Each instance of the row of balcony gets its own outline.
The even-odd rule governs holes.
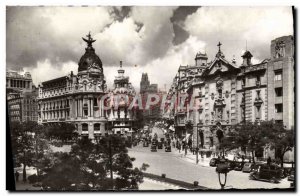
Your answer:
[[[68,105],[64,105],[66,106],[62,106],[50,107],[48,109],[48,107],[41,109],[44,110],[51,110],[64,109],[68,109],[71,107]]]

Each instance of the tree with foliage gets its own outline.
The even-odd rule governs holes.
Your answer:
[[[53,124],[47,126],[46,135],[50,140],[54,139],[61,140],[63,143],[67,141],[68,140],[72,140],[78,138],[78,134],[76,131],[74,124],[70,123],[63,122],[59,123]]]
[[[36,122],[30,121],[21,123],[17,121],[15,122],[11,122],[10,125],[11,136],[12,146],[13,156],[15,161],[15,165],[23,164],[23,181],[27,181],[26,172],[26,168],[27,166],[31,166],[35,163],[34,162],[33,160],[35,155],[34,152],[34,147],[33,136],[32,134],[38,125]]]
[[[259,123],[255,122],[255,123],[250,122],[247,122],[236,125],[234,128],[235,134],[234,139],[235,137],[235,144],[237,148],[240,147],[246,151],[250,151],[252,155],[252,160],[254,164],[255,162],[255,151],[258,151],[269,142],[268,133]]]
[[[114,135],[110,135],[102,138],[102,139],[95,142],[85,138],[79,139],[77,143],[73,145],[70,153],[61,155],[59,156],[55,155],[56,158],[50,158],[53,160],[45,160],[44,175],[42,182],[43,186],[44,187],[50,190],[87,190],[128,189],[138,189],[138,184],[143,182],[143,175],[142,171],[146,171],[147,165],[144,165],[140,168],[133,168],[132,162],[135,159],[128,156],[126,147],[123,138]],[[63,175],[64,183],[60,180],[56,182],[54,179],[58,178]],[[115,178],[112,182],[110,177],[113,172]],[[66,162],[68,166],[65,166]]]
[[[220,144],[220,150],[224,151],[223,152],[223,156],[222,154],[223,158],[224,158],[226,152],[230,151],[237,148],[236,142],[235,139],[236,141],[236,136],[235,132],[229,131],[231,132],[229,132],[224,136],[222,132],[222,136],[219,131],[219,135],[217,134]]]
[[[294,146],[294,130],[288,130],[284,127],[283,123],[277,123],[273,121],[265,121],[267,122],[262,122],[260,126],[267,134],[267,135],[271,149],[275,149],[276,153],[279,157],[281,163],[281,167],[283,168],[284,156],[286,152],[291,151]]]
[[[79,185],[82,180],[84,175],[83,174],[81,169],[80,171],[80,164],[79,160],[75,157],[72,156],[67,153],[63,153],[59,152],[61,153],[54,153],[52,156],[52,160],[48,159],[47,162],[44,162],[45,166],[43,170],[42,183],[42,187],[46,190],[54,190],[59,191],[66,190],[70,190],[78,188]]]

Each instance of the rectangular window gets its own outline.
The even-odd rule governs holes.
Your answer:
[[[97,106],[98,104],[97,98],[94,98],[94,106]]]
[[[275,91],[276,97],[282,97],[283,93],[283,91],[282,87],[278,87],[280,88],[275,88]]]
[[[256,106],[255,113],[256,119],[261,119],[261,106]]]
[[[84,116],[87,117],[88,115],[88,110],[86,108],[84,111]]]
[[[282,113],[283,111],[283,105],[281,104],[275,104],[275,113]]]
[[[275,81],[281,81],[282,79],[282,70],[276,70],[275,73]]]

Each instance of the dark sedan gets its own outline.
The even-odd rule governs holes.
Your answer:
[[[219,162],[219,159],[216,158],[212,158],[210,161],[209,165],[212,167],[216,167]]]
[[[171,146],[170,145],[166,145],[165,148],[165,152],[171,152]]]
[[[253,180],[257,180],[268,181],[272,183],[279,183],[281,179],[282,173],[282,171],[278,166],[274,165],[270,165],[264,164],[262,165],[258,165],[256,169],[254,169],[254,171],[250,173],[249,179]]]
[[[237,171],[242,171],[242,166],[243,168],[242,162],[236,162],[235,165],[234,170]]]
[[[157,146],[155,145],[151,145],[151,152],[157,152]]]
[[[159,149],[163,149],[163,143],[162,142],[158,142],[157,145],[158,150]]]

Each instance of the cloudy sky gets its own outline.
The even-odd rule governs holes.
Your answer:
[[[30,71],[35,84],[50,79],[68,74],[72,70],[77,73],[78,61],[84,53],[86,45],[82,39],[90,30],[93,38],[97,40],[94,44],[96,52],[102,60],[104,72],[109,88],[111,86],[121,59],[132,83],[138,90],[142,73],[147,71],[151,83],[158,83],[160,89],[168,88],[180,65],[193,65],[195,54],[199,51],[208,53],[209,61],[212,61],[217,51],[217,42],[222,42],[222,50],[229,61],[234,57],[241,63],[241,55],[245,50],[247,41],[247,48],[254,56],[253,62],[258,62],[270,57],[270,41],[276,37],[293,34],[293,19],[291,7],[7,7],[6,14],[6,51],[7,69],[14,70]]]

